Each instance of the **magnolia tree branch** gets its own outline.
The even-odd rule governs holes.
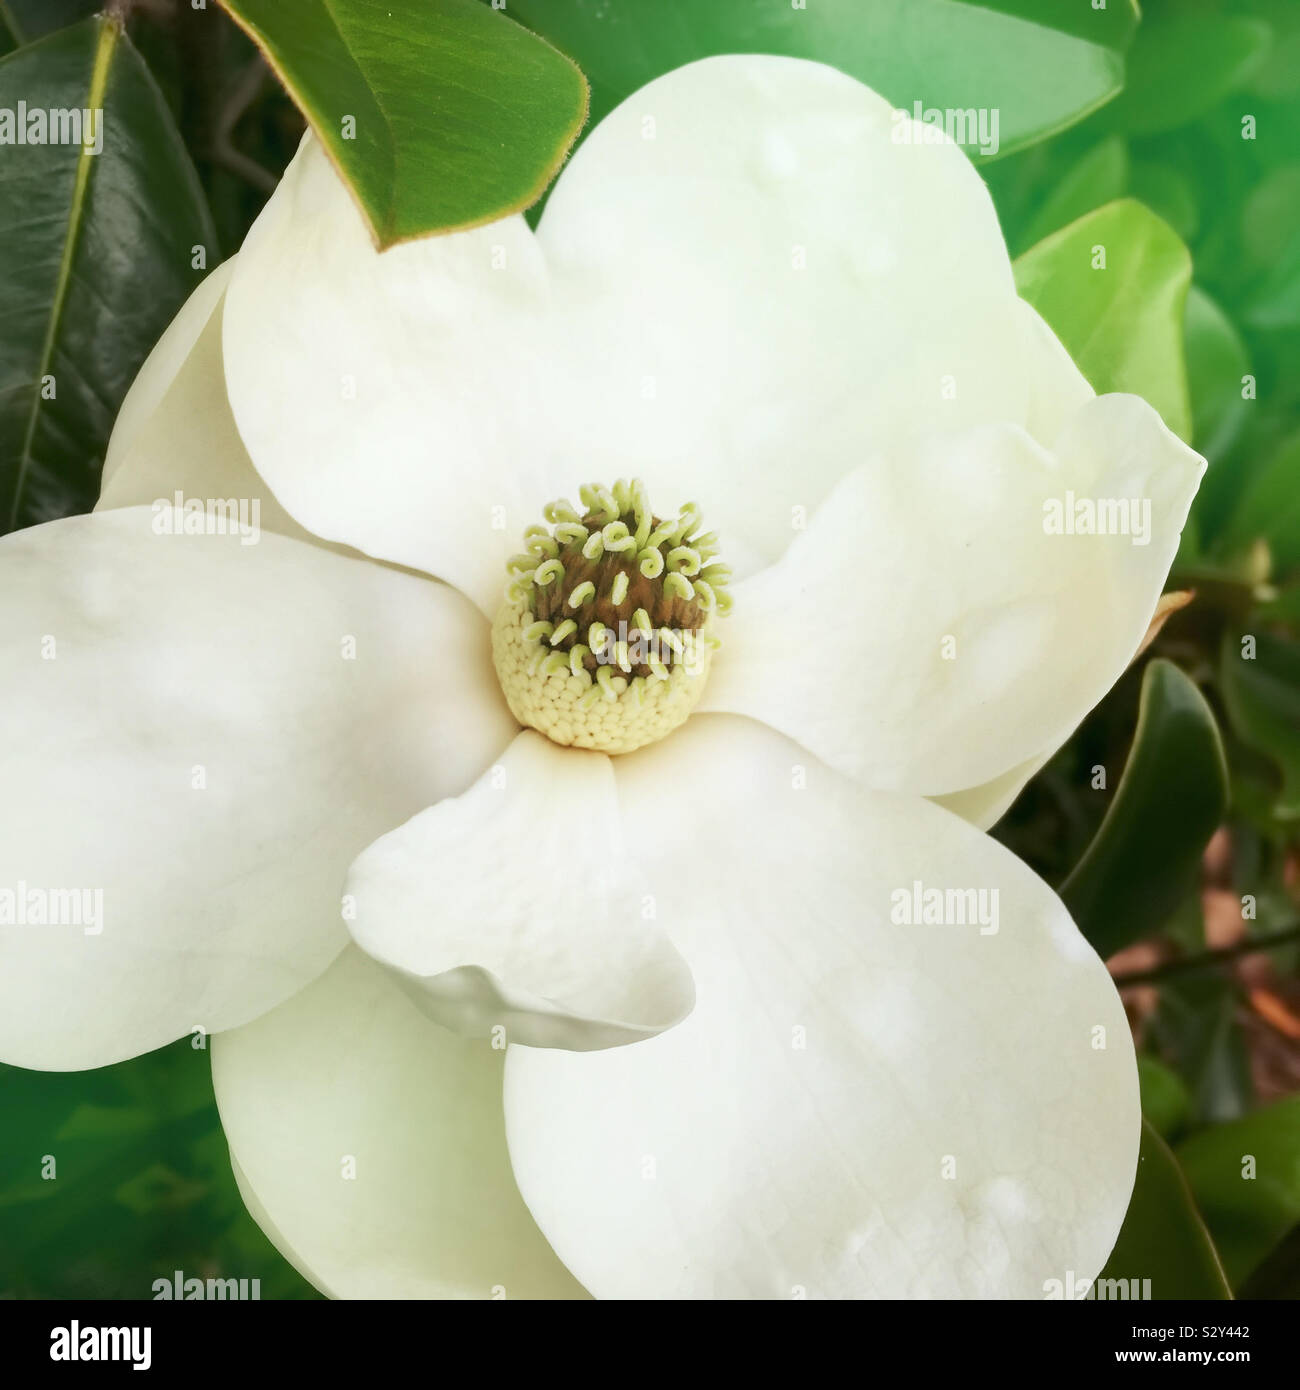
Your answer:
[[[1231,962],[1239,958],[1273,949],[1300,941],[1300,922],[1287,927],[1246,939],[1230,947],[1207,951],[1180,958],[1146,970],[1117,974],[1112,977],[1115,985],[1120,988],[1139,985],[1159,983],[1173,977],[1199,970],[1214,968]]]

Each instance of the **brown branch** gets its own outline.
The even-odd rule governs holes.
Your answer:
[[[1300,941],[1300,922],[1284,928],[1245,939],[1229,947],[1202,952],[1165,963],[1147,970],[1114,975],[1113,981],[1117,988],[1159,983],[1185,973],[1218,967],[1245,956],[1273,949]]]

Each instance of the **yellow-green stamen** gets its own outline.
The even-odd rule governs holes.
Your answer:
[[[699,701],[718,639],[707,629],[730,608],[730,569],[717,561],[717,535],[703,531],[699,510],[691,503],[674,519],[654,517],[641,480],[619,481],[611,488],[593,484],[580,488],[581,510],[562,498],[542,510],[548,526],[531,525],[524,534],[525,551],[509,560],[506,600],[492,627],[493,656],[505,696],[515,717],[558,743],[613,753],[628,752],[661,738],[684,721]]]

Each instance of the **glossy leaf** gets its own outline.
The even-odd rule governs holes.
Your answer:
[[[0,62],[0,109],[14,110],[38,92],[42,108],[103,109],[102,153],[86,153],[80,144],[6,144],[0,163],[0,381],[0,531],[90,509],[97,495],[99,470],[116,409],[145,356],[205,271],[192,267],[198,247],[209,265],[217,260],[215,237],[201,189],[160,92],[118,24],[94,18],[20,49]]]
[[[1170,662],[1151,660],[1144,674],[1134,741],[1127,764],[1101,827],[1059,893],[1084,935],[1104,957],[1156,931],[1194,884],[1202,851],[1223,817],[1227,802],[1227,770],[1220,736],[1210,708],[1193,682]]]
[[[1023,233],[1022,244],[1029,247],[1095,209],[1120,197],[1126,192],[1129,173],[1129,159],[1126,145],[1121,137],[1113,136],[1091,148],[1073,164],[1045,199]]]
[[[1152,1039],[1186,1082],[1191,1101],[1190,1121],[1197,1124],[1216,1124],[1237,1119],[1247,1111],[1253,1097],[1249,1058],[1238,1018],[1238,995],[1231,977],[1219,971],[1194,971],[1161,984],[1158,1010],[1148,1023]],[[1203,924],[1194,949],[1203,947]]]
[[[1143,1114],[1159,1135],[1167,1140],[1183,1126],[1190,1111],[1191,1100],[1184,1083],[1175,1071],[1151,1055],[1143,1054],[1138,1056],[1138,1070]]]
[[[1246,632],[1226,635],[1221,654],[1220,685],[1234,727],[1243,740],[1268,757],[1281,771],[1282,781],[1276,813],[1289,818],[1300,816],[1300,643],[1271,632]]]
[[[568,53],[582,66],[592,83],[593,121],[657,76],[701,57],[734,52],[772,53],[828,62],[873,87],[897,106],[998,112],[998,154],[1006,154],[1070,125],[1114,96],[1123,84],[1124,52],[1134,32],[1136,10],[1130,0],[1114,0],[1104,11],[1063,0],[815,0],[799,9],[788,1],[761,5],[752,0],[572,0],[510,0],[510,13]],[[979,142],[963,141],[971,153]]]
[[[1300,1300],[1300,1225],[1296,1225],[1243,1282],[1238,1297],[1249,1300]]]
[[[1118,391],[1140,394],[1161,413],[1168,426],[1186,440],[1192,427],[1183,349],[1184,307],[1191,276],[1191,258],[1186,248],[1169,226],[1137,201],[1123,199],[1098,209],[1044,240],[1019,257],[1014,265],[1019,291],[1045,318],[1098,393]]]
[[[19,44],[33,42],[59,29],[87,19],[106,7],[105,0],[0,0],[0,30],[7,28]]]
[[[1276,574],[1283,575],[1300,566],[1300,433],[1290,436],[1251,476],[1236,506],[1225,535],[1225,546],[1229,549],[1243,549],[1260,537],[1267,542]]]
[[[307,0],[221,0],[225,7],[261,48],[349,184],[381,249],[407,239],[484,224],[525,208],[537,200],[558,171],[587,115],[587,85],[575,64],[502,13],[471,0]]]
[[[1107,120],[1139,134],[1175,129],[1212,108],[1229,92],[1242,85],[1265,58],[1273,35],[1269,26],[1252,18],[1223,14],[1176,14],[1143,21],[1129,55],[1129,80],[1124,94],[1107,113]]]
[[[1213,1235],[1234,1288],[1239,1288],[1300,1220],[1300,1096],[1292,1096],[1230,1124],[1208,1128],[1179,1146],[1177,1153],[1200,1208]]]
[[[1219,1256],[1174,1155],[1150,1122],[1144,1120],[1135,1186],[1123,1226],[1100,1280],[1150,1280],[1150,1297],[1155,1300],[1192,1299],[1225,1300],[1232,1296]]]
[[[1196,285],[1191,286],[1186,302],[1185,343],[1189,387],[1193,413],[1193,445],[1212,462],[1224,453],[1240,429],[1249,405],[1243,397],[1243,380],[1250,368],[1245,346],[1231,322],[1213,299]],[[1201,484],[1204,492],[1209,479]]]

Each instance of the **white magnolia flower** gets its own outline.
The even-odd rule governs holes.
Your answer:
[[[98,513],[16,533],[0,545],[8,745],[0,817],[0,885],[103,889],[103,931],[17,924],[0,930],[0,1056],[28,1068],[92,1068],[207,1029],[221,1114],[247,1205],[280,1249],[315,1285],[335,1295],[684,1296],[1042,1295],[1045,1279],[1099,1272],[1126,1212],[1140,1135],[1135,1063],[1123,1011],[1105,970],[1048,887],[983,832],[1131,660],[1155,606],[1203,465],[1137,397],[1096,397],[1042,321],[1018,297],[988,192],[956,146],[898,141],[889,105],[832,68],[768,56],[692,64],[644,88],[593,132],[561,176],[535,235],[519,218],[378,253],[320,145],[308,138],[237,257],[207,278],[158,345],[121,410]],[[1066,495],[1150,502],[1151,537],[1053,535],[1043,513]],[[175,493],[259,502],[263,536],[165,534]]]

